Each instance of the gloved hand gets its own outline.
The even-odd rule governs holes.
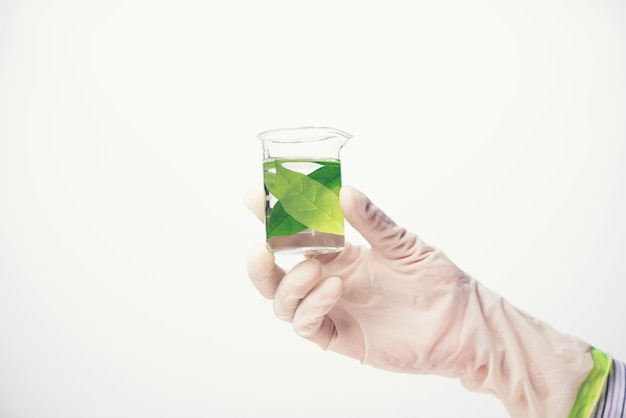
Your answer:
[[[343,252],[306,259],[286,273],[276,265],[274,256],[263,246],[253,247],[248,258],[248,271],[251,279],[262,295],[273,300],[274,311],[279,318],[292,322],[296,333],[318,344],[323,348],[343,354],[375,367],[396,372],[425,373],[457,378],[470,390],[490,393],[499,397],[512,417],[566,417],[573,405],[579,388],[593,365],[589,344],[562,334],[521,311],[462,271],[439,250],[426,244],[416,235],[397,225],[364,195],[351,187],[341,189],[340,199],[345,218],[370,244],[371,248],[347,244]],[[259,218],[263,220],[263,195],[247,205]]]

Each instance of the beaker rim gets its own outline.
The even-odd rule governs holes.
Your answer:
[[[265,141],[284,143],[309,142],[324,140],[339,136],[343,137],[346,140],[352,138],[352,135],[346,132],[336,128],[328,127],[306,126],[307,127],[285,128],[267,130],[259,133],[257,136],[260,140]]]

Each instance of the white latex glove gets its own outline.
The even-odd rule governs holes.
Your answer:
[[[427,373],[459,378],[468,389],[493,394],[499,398],[513,417],[567,417],[581,383],[592,367],[589,344],[562,334],[522,312],[463,272],[438,249],[425,244],[420,238],[397,225],[364,195],[351,187],[343,187],[340,196],[345,218],[370,244],[371,248],[347,244],[343,252],[304,260],[287,273],[275,264],[275,257],[262,246],[252,248],[248,258],[248,271],[251,279],[262,295],[273,300],[274,310],[279,318],[292,322],[296,333],[318,344],[323,348],[347,355],[375,367],[396,372]],[[248,205],[259,218],[263,218],[263,197],[259,196]]]

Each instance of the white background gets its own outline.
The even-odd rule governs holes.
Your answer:
[[[398,375],[379,371],[310,345],[272,315],[271,303],[258,296],[245,273],[245,256],[250,245],[263,239],[263,227],[241,205],[244,192],[261,186],[261,147],[255,133],[266,129],[327,124],[354,134],[342,153],[344,182],[362,189],[393,218],[444,250],[459,266],[530,313],[626,361],[624,284],[626,277],[626,7],[624,1],[315,1],[1,1],[0,6],[0,417],[316,417],[320,416],[399,417],[495,417],[507,415],[494,397],[466,392],[457,381],[431,376]],[[351,229],[347,239],[362,242]]]

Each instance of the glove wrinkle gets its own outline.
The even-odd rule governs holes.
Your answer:
[[[565,418],[573,406],[579,388],[594,365],[590,346],[585,342],[561,333],[513,306],[505,299],[459,269],[440,249],[428,245],[416,235],[397,225],[362,193],[350,187],[342,187],[340,199],[345,218],[371,247],[346,245],[342,253],[315,257],[321,269],[297,267],[286,273],[273,267],[274,259],[263,252],[253,252],[248,266],[249,274],[261,292],[278,304],[278,312],[291,312],[297,308],[293,302],[299,298],[302,311],[295,322],[298,329],[323,348],[343,354],[376,368],[395,372],[433,374],[459,379],[466,388],[498,397],[513,418]],[[341,279],[329,288],[310,291],[333,276]],[[342,292],[334,302],[332,287],[340,285]],[[284,280],[293,286],[283,288],[277,295],[276,289]],[[309,293],[298,287],[294,283],[304,284]],[[328,310],[321,325],[319,319]]]
[[[499,295],[487,289],[478,282],[472,279],[469,311],[473,310],[475,315],[467,315],[464,321],[473,323],[472,327],[483,332],[467,340],[465,350],[474,352],[474,363],[467,368],[468,373],[460,378],[465,387],[475,391],[494,394],[502,401],[512,417],[566,417],[573,403],[578,387],[590,369],[592,364],[589,352],[589,345],[579,340],[559,333],[544,323],[531,317],[526,313],[516,308]]]

